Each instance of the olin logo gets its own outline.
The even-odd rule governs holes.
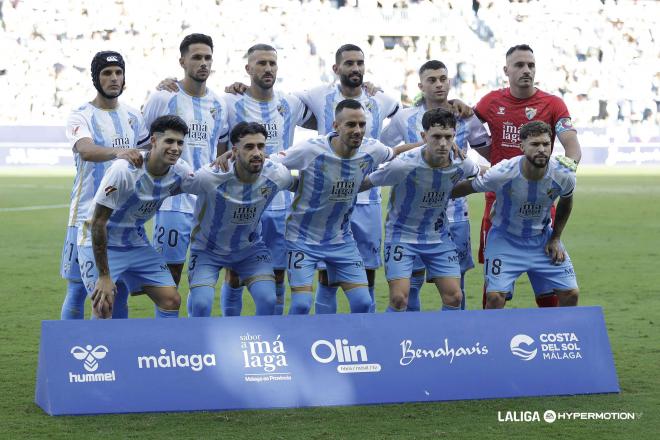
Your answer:
[[[84,347],[76,346],[71,349],[71,353],[77,360],[84,360],[84,368],[89,372],[93,372],[97,370],[99,365],[97,360],[104,359],[108,352],[108,348],[102,345],[99,345],[93,348],[90,344]]]
[[[318,362],[322,364],[327,364],[333,362],[338,362],[337,371],[341,373],[350,373],[379,372],[381,369],[381,365],[377,363],[368,363],[367,348],[363,345],[349,345],[348,339],[335,339],[334,341],[320,340],[315,341],[311,347],[311,353],[313,358]]]

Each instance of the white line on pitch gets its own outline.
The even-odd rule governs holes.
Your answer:
[[[67,204],[60,204],[56,205],[44,205],[28,206],[20,207],[4,208],[0,208],[0,212],[10,212],[29,211],[40,210],[53,209],[64,208],[70,206]]]

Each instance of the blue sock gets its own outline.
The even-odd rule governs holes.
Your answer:
[[[221,307],[223,316],[240,316],[242,309],[242,302],[243,286],[239,286],[238,288],[233,288],[225,281],[222,286],[221,291]]]
[[[158,318],[178,318],[179,314],[179,310],[168,310],[162,309],[155,305],[155,317]]]
[[[371,298],[369,294],[369,289],[366,287],[356,287],[345,292],[349,303],[351,313],[368,313],[371,306],[372,302]]]
[[[256,309],[256,315],[272,315],[274,314],[276,298],[275,293],[275,282],[271,280],[260,280],[251,283],[248,289],[254,301]]]
[[[375,291],[375,287],[376,286],[372,285],[368,287],[370,298],[371,296],[371,305],[369,309],[369,313],[375,313],[376,311],[376,306]]]
[[[461,280],[460,285],[461,287],[462,297],[460,309],[462,310],[466,310],[466,296],[464,288],[465,276],[465,272],[461,273]]]
[[[460,307],[461,306],[450,306],[443,303],[441,310],[444,311],[457,311],[461,310]]]
[[[407,310],[398,310],[394,308],[390,305],[389,305],[386,310],[386,313],[393,312],[403,312]]]
[[[114,299],[112,315],[112,319],[128,319],[128,300],[129,294],[128,287],[122,282],[117,282],[116,285],[117,290]]]
[[[190,290],[188,301],[188,306],[190,310],[190,317],[209,317],[211,314],[215,293],[214,287],[204,285],[192,287]]]
[[[337,300],[336,295],[337,291],[337,287],[331,286],[326,286],[318,282],[315,301],[315,314],[335,314],[337,311]]]
[[[87,294],[84,285],[81,281],[69,281],[67,283],[67,292],[61,310],[61,320],[84,319],[84,305]]]
[[[276,300],[274,312],[275,315],[283,315],[284,310],[285,306],[285,294],[286,292],[284,283],[275,283],[275,290]]]
[[[409,291],[408,302],[406,311],[421,311],[421,305],[420,292],[424,282],[424,275],[421,276],[415,276],[410,279],[410,287]]]
[[[289,315],[300,314],[309,314],[312,304],[313,300],[311,291],[293,292],[292,290],[291,299],[291,304],[289,310]]]

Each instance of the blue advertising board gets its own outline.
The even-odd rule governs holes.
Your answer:
[[[35,401],[50,415],[242,409],[411,402],[619,392],[619,388],[602,312],[599,307],[450,312],[395,313],[342,315],[71,321],[43,321]]]

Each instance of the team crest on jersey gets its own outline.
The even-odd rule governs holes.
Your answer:
[[[558,190],[554,188],[549,188],[546,193],[549,199],[554,200],[558,195]]]
[[[106,196],[108,196],[112,193],[118,190],[117,189],[117,188],[113,186],[107,186],[104,190]]]
[[[461,178],[462,177],[458,174],[460,173],[456,173],[451,176],[451,181],[453,185],[456,185]]]
[[[497,115],[504,115],[505,113],[505,107],[499,106],[501,107],[498,107]]]
[[[369,166],[369,162],[367,161],[362,161],[361,163],[360,161],[359,167],[363,172],[366,171]]]
[[[130,117],[128,123],[129,121],[129,125],[133,130],[136,127],[137,123],[137,122],[136,118],[132,117]]]
[[[261,196],[265,198],[266,199],[270,196],[272,192],[272,188],[265,186],[263,187],[261,187],[260,190]]]
[[[277,112],[283,117],[284,117],[285,111],[284,106],[280,104],[280,105],[277,106]]]
[[[373,110],[373,104],[371,100],[364,105],[365,109],[371,113]]]
[[[536,108],[526,107],[525,110],[525,114],[528,119],[528,120],[532,120],[535,116],[537,114],[537,110]]]

